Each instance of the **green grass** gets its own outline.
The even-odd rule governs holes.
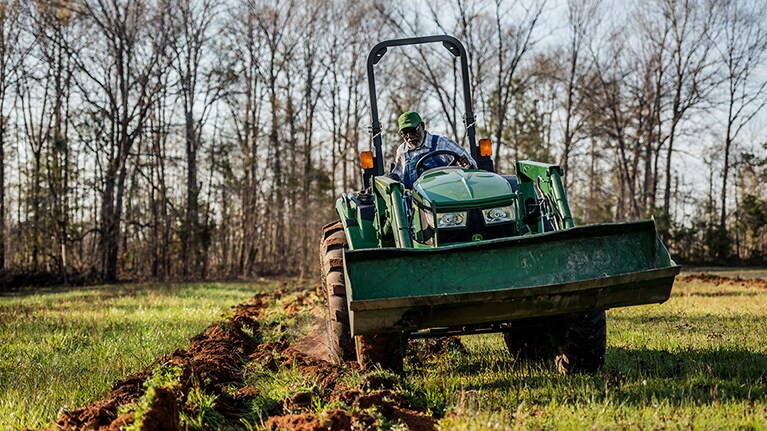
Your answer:
[[[608,311],[608,346],[605,366],[599,373],[560,377],[549,363],[524,364],[511,360],[499,335],[462,337],[468,352],[450,351],[442,357],[428,358],[422,365],[411,358],[405,385],[408,391],[420,402],[435,411],[446,413],[440,424],[443,429],[480,430],[497,429],[767,429],[767,291],[748,287],[677,282],[672,298],[665,304],[617,309]]]
[[[608,310],[608,347],[605,367],[597,373],[560,376],[551,363],[519,363],[510,357],[500,334],[462,337],[466,351],[451,346],[444,354],[431,354],[418,347],[422,342],[410,341],[405,373],[396,387],[403,395],[440,417],[439,430],[589,430],[652,430],[767,429],[767,290],[746,286],[692,282],[676,282],[672,298],[665,304]],[[260,390],[251,423],[263,423],[270,408],[298,392],[315,392],[318,383],[292,366],[273,372],[257,367],[249,370],[247,382]],[[269,320],[285,322],[271,338],[279,338],[287,328],[297,328],[278,307],[267,313]],[[344,378],[348,387],[358,387],[365,375],[348,369]],[[306,410],[315,413],[338,406],[321,402]],[[398,424],[384,423],[379,429],[398,429]]]
[[[153,360],[177,348],[188,344],[188,339],[217,319],[232,306],[251,298],[262,285],[209,283],[205,284],[140,284],[74,289],[65,291],[47,290],[0,298],[0,430],[45,426],[55,419],[60,409],[80,407],[86,403],[106,396],[114,382],[151,364]]]
[[[500,335],[463,336],[465,351],[453,346],[442,354],[431,354],[411,340],[404,373],[396,387],[407,398],[437,415],[442,430],[474,430],[541,429],[652,430],[767,429],[767,290],[758,287],[689,281],[676,283],[672,297],[666,304],[608,310],[608,346],[605,367],[597,373],[560,376],[551,363],[519,363],[510,357]],[[112,382],[150,364],[157,357],[187,343],[187,339],[218,318],[221,312],[270,286],[201,284],[193,285],[107,287],[0,299],[0,429],[45,426],[62,406],[76,407],[106,395]],[[337,401],[329,402],[318,378],[306,375],[293,363],[271,372],[254,362],[246,366],[245,383],[258,390],[250,414],[241,420],[242,429],[258,429],[274,408],[297,393],[310,393],[312,402],[305,410],[316,414],[339,406]],[[295,315],[285,311],[296,295],[288,293],[266,310],[261,320],[263,341],[295,341],[309,331],[312,318],[307,307]],[[214,401],[201,392],[189,394],[194,404],[208,406],[184,421],[202,429],[215,422]],[[344,366],[343,387],[358,387],[368,374]],[[381,420],[380,429],[401,429],[401,425]]]

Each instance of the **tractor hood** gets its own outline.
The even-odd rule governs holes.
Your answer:
[[[414,184],[414,197],[417,203],[428,208],[435,206],[440,209],[453,209],[495,205],[502,205],[509,204],[512,200],[513,190],[507,180],[496,174],[484,171],[458,168],[442,168],[424,174]]]

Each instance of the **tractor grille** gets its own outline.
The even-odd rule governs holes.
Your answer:
[[[438,233],[439,244],[442,245],[453,243],[473,241],[473,237],[478,234],[482,235],[483,240],[495,239],[511,237],[516,235],[515,222],[510,222],[487,226],[484,222],[484,218],[480,209],[468,210],[467,219],[467,224],[465,228],[445,229],[440,229]]]

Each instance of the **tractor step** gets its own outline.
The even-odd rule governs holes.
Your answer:
[[[540,234],[429,249],[369,249],[345,251],[344,262],[351,329],[353,335],[503,322],[557,314],[663,302],[669,298],[674,278],[680,271],[659,239],[653,220],[636,222],[593,225]]]

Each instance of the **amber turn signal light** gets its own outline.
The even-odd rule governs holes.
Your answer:
[[[492,156],[492,149],[491,140],[488,138],[484,138],[479,140],[480,154],[481,157],[487,157]]]
[[[372,169],[374,166],[373,158],[373,154],[372,151],[362,151],[360,153],[361,165],[362,169]]]

